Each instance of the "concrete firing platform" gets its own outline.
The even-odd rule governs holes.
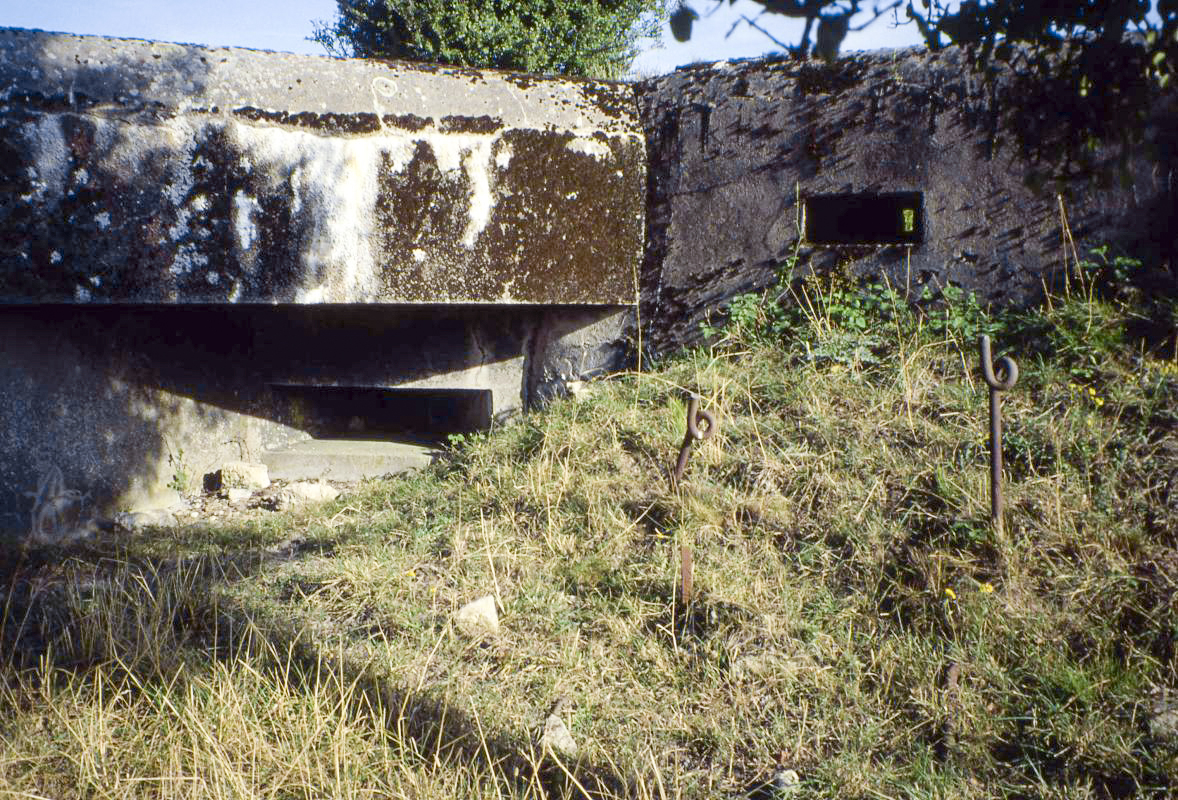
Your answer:
[[[407,472],[428,466],[442,451],[437,445],[411,441],[381,441],[373,440],[313,439],[298,443],[284,450],[262,453],[261,460],[268,468],[270,478],[276,480],[311,480],[322,479],[349,482]]]

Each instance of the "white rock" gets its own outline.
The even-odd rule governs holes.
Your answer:
[[[256,489],[266,489],[270,484],[267,465],[263,464],[256,464],[240,461],[226,462],[216,474],[216,488],[223,489],[235,488]]]
[[[773,780],[773,785],[779,796],[783,796],[791,793],[800,786],[801,781],[798,774],[795,770],[778,768],[774,773]]]
[[[553,714],[547,718],[541,740],[542,748],[551,752],[560,757],[568,759],[576,759],[578,747],[568,728],[560,716]]]
[[[298,481],[283,487],[275,487],[258,495],[263,506],[277,511],[281,511],[311,503],[317,503],[332,500],[339,496],[339,491],[328,484],[322,482]]]
[[[1149,721],[1149,729],[1152,736],[1159,739],[1173,739],[1178,738],[1178,708],[1164,708],[1152,716]]]
[[[480,636],[486,634],[499,634],[499,624],[494,595],[486,595],[462,606],[456,613],[455,620],[460,629],[471,636]]]
[[[114,516],[114,522],[128,530],[135,531],[150,527],[173,527],[177,525],[177,520],[171,512],[165,509],[149,511],[120,512]]]
[[[294,502],[324,502],[336,499],[339,495],[339,491],[327,483],[321,482],[299,481],[290,484],[284,490]]]
[[[226,499],[232,504],[237,504],[246,502],[252,495],[252,491],[245,488],[232,487],[225,491]]]

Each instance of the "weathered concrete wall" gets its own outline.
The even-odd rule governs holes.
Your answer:
[[[735,294],[765,287],[778,267],[798,248],[800,272],[850,261],[854,274],[887,276],[892,283],[918,293],[927,284],[935,293],[950,281],[1000,305],[1031,301],[1063,261],[1059,201],[1052,190],[1038,194],[1025,183],[1034,166],[995,121],[1010,103],[1023,103],[1022,120],[1038,119],[1047,143],[1048,125],[1070,125],[1065,113],[1050,113],[1043,98],[986,89],[982,80],[970,75],[961,51],[952,47],[939,53],[915,50],[861,54],[838,60],[831,67],[816,61],[747,61],[689,67],[639,85],[639,100],[648,142],[649,195],[647,252],[642,277],[642,318],[649,326],[646,339],[654,352],[666,352],[699,339],[698,324]],[[1146,146],[1131,159],[1128,185],[1099,186],[1076,183],[1064,188],[1066,212],[1079,250],[1106,242],[1121,243],[1158,263],[1175,257],[1176,206],[1174,169],[1178,156],[1178,104],[1173,93],[1156,107]],[[923,191],[925,238],[921,246],[815,247],[799,241],[799,202],[811,194]],[[1047,152],[1048,167],[1059,154]]]
[[[318,435],[352,415],[357,436],[370,424],[414,426],[449,403],[413,404],[425,392],[477,391],[488,407],[451,421],[458,430],[476,418],[504,419],[559,392],[565,381],[621,367],[637,294],[636,276],[643,248],[646,154],[631,87],[608,83],[0,29],[0,431],[0,529],[26,530],[41,479],[60,470],[62,486],[87,494],[89,511],[101,514],[157,504],[181,476],[192,483],[227,460],[254,459]]]
[[[645,177],[643,143],[630,86],[363,60],[349,60],[0,29],[0,302],[294,302],[633,304],[633,263],[642,250]]]

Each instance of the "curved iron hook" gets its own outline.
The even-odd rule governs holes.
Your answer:
[[[692,445],[697,440],[701,441],[710,438],[717,432],[718,424],[715,415],[708,411],[699,409],[700,399],[698,394],[693,393],[689,396],[687,411],[687,430],[676,465],[671,475],[671,489],[675,490],[684,472]],[[707,427],[701,430],[700,421],[707,422]]]
[[[689,398],[687,414],[687,428],[689,436],[701,441],[710,438],[715,433],[716,423],[715,417],[711,412],[699,409],[700,396],[693,393]],[[707,428],[700,432],[699,425],[700,420],[708,422]]]
[[[991,343],[989,336],[982,334],[979,343],[981,365],[984,379],[990,388],[996,391],[1009,391],[1015,384],[1019,376],[1017,364],[1008,356],[1004,356],[996,362],[992,361]]]

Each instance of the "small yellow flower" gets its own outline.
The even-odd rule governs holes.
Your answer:
[[[944,592],[946,597],[951,600],[956,600],[956,594],[952,588],[945,587]]]
[[[988,582],[982,582],[979,586],[979,591],[984,594],[991,594],[994,592],[994,588],[992,584]]]
[[[1103,406],[1105,402],[1102,397],[1096,396],[1094,400],[1096,406],[1099,407]]]
[[[404,576],[411,579],[417,576],[414,569],[408,569],[404,574]]]

